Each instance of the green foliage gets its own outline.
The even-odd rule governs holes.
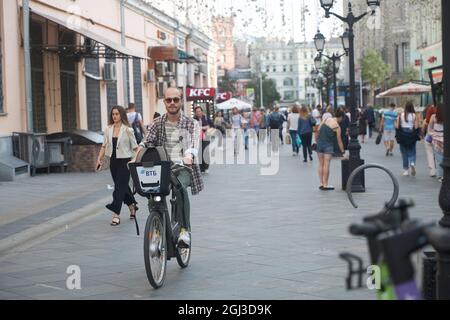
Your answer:
[[[374,50],[370,50],[364,57],[361,62],[362,70],[362,76],[365,81],[369,82],[371,89],[374,90],[374,88],[383,83],[388,76],[390,76],[391,72],[390,66],[384,62],[380,54]]]
[[[272,79],[267,79],[265,74],[263,77],[263,104],[266,108],[269,106],[273,105],[274,102],[281,100],[281,95],[277,90],[275,81]],[[254,77],[252,81],[245,88],[255,88],[255,103],[258,108],[261,107],[260,88],[260,80],[258,77]]]
[[[237,82],[229,77],[229,76],[228,72],[226,72],[224,77],[219,78],[218,85],[219,91],[222,92],[232,92],[234,96],[235,93],[236,95],[236,88]]]

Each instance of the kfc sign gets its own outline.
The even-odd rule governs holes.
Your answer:
[[[231,99],[232,97],[232,93],[230,92],[223,92],[218,94],[217,99],[219,101],[227,101]]]
[[[186,93],[186,95],[187,101],[202,100],[202,99],[207,100],[212,100],[215,98],[215,94],[216,92],[215,88],[187,88]]]

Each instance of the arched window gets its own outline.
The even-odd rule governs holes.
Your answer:
[[[283,85],[286,86],[293,86],[294,84],[294,82],[292,78],[285,78],[283,82]]]

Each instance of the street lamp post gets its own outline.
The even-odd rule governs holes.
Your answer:
[[[332,61],[333,65],[333,79],[334,99],[334,103],[333,107],[336,112],[338,100],[337,79],[337,73],[340,67],[341,59],[344,55],[349,55],[347,50],[342,54],[340,55],[334,52],[332,56],[329,56],[323,53],[324,48],[325,44],[325,38],[319,31],[314,38],[314,42],[317,50],[319,54],[314,60],[315,67],[318,69],[321,67],[321,60],[322,56]]]
[[[320,85],[321,81],[319,81],[319,71],[317,70],[312,70],[311,73],[310,73],[313,85],[316,86],[317,90],[319,91],[318,104],[321,105],[322,105],[322,86]]]
[[[342,160],[342,186],[345,190],[350,173],[365,162],[360,157],[361,144],[359,144],[358,137],[357,112],[356,99],[355,67],[354,54],[354,39],[353,26],[365,16],[369,13],[366,12],[358,16],[353,15],[351,1],[348,5],[348,13],[346,17],[344,17],[330,11],[334,4],[334,0],[320,0],[321,5],[325,12],[325,17],[328,18],[333,15],[348,25],[348,28],[342,37],[342,41],[344,49],[348,50],[349,54],[350,84],[349,92],[350,96],[351,121],[350,132],[349,152],[350,154],[349,160]],[[352,186],[352,192],[365,192],[365,183],[364,174],[362,171],[355,179]],[[380,0],[367,0],[367,4],[371,11],[371,15],[375,14],[375,10],[380,4]]]

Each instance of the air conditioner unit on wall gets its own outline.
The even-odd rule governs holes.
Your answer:
[[[166,90],[168,87],[168,83],[166,82],[157,82],[157,95],[159,99],[160,99],[164,98],[164,94]]]
[[[103,77],[104,81],[108,81],[110,82],[117,81],[117,74],[116,67],[116,63],[112,62],[106,62],[104,65],[103,73]]]
[[[156,67],[155,69],[158,76],[159,77],[160,77],[166,74],[167,70],[167,64],[163,62],[158,62],[156,63]]]
[[[155,70],[151,69],[149,70],[147,70],[146,79],[147,82],[154,82],[155,80]]]

